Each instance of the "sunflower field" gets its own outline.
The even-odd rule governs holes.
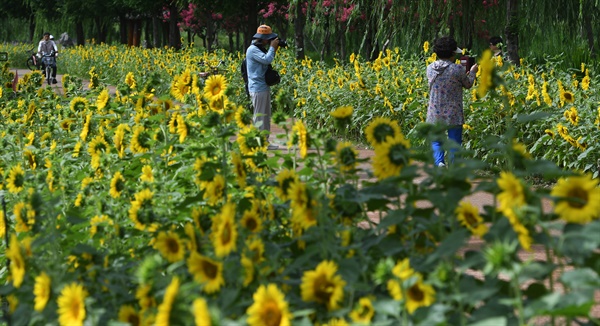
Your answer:
[[[551,66],[512,65],[481,55],[477,86],[465,94],[466,140],[459,159],[448,169],[433,167],[428,141],[445,132],[441,127],[424,125],[427,99],[426,64],[433,59],[426,44],[421,56],[405,59],[399,50],[387,51],[371,63],[354,56],[331,67],[308,59],[298,62],[287,51],[280,51],[276,63],[284,82],[272,89],[276,113],[272,120],[285,131],[270,140],[285,145],[278,151],[267,151],[267,136],[254,128],[239,72],[240,54],[181,52],[98,45],[65,50],[59,58],[59,72],[64,70],[62,95],[43,85],[41,71],[21,76],[16,86],[8,63],[2,67],[0,94],[0,191],[2,196],[0,274],[3,319],[15,325],[451,325],[597,324],[600,320],[597,302],[600,291],[600,192],[598,176],[600,113],[598,78],[585,64],[577,71],[557,71]],[[475,192],[490,195],[496,205],[479,208],[468,200]],[[199,79],[200,61],[211,67],[221,62],[219,75]],[[375,149],[373,158],[360,158],[357,149],[360,145]],[[548,188],[532,183],[532,175],[553,182]],[[3,45],[0,49],[17,58],[22,49]]]

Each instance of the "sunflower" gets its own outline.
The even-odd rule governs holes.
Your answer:
[[[184,78],[178,77],[180,76],[175,76],[173,79],[171,86],[170,92],[173,97],[178,101],[183,102],[185,98],[186,95],[189,94],[191,89],[189,84],[185,83]]]
[[[75,97],[71,100],[70,105],[70,107],[71,111],[76,112],[83,112],[87,111],[89,104],[87,99],[82,97]]]
[[[358,153],[350,142],[339,142],[336,148],[335,159],[339,167],[342,172],[349,172],[353,171],[356,167],[358,163]]]
[[[479,74],[479,85],[477,91],[479,98],[483,98],[492,87],[493,89],[493,78],[494,64],[492,60],[492,54],[491,50],[487,49],[483,53],[479,65],[478,76]]]
[[[573,176],[566,178],[560,178],[552,190],[550,195],[555,197],[555,204],[554,211],[564,220],[570,223],[589,223],[592,219],[600,217],[600,188],[598,188],[599,181],[587,174],[583,176]]]
[[[288,201],[289,197],[291,185],[292,185],[300,180],[293,170],[286,169],[282,169],[276,177],[277,185],[275,189],[277,196],[283,201]]]
[[[141,319],[140,315],[133,306],[129,305],[124,305],[120,307],[118,314],[118,320],[121,322],[127,323],[132,326],[140,326],[141,324]]]
[[[471,204],[472,203],[462,201],[456,209],[455,213],[459,222],[475,235],[482,237],[487,233],[488,229],[483,223],[483,220],[479,214],[479,209]]]
[[[565,90],[561,86],[559,98],[561,102],[566,103],[573,103],[575,99],[573,93],[570,92]]]
[[[309,145],[310,139],[306,128],[302,120],[298,120],[292,128],[291,137],[288,143],[288,148],[295,144],[298,146],[302,158],[306,157]]]
[[[391,279],[387,281],[387,288],[388,292],[393,299],[397,301],[399,301],[403,299],[403,295],[401,286],[399,281],[395,279]]]
[[[249,326],[257,326],[270,325],[287,326],[291,325],[291,320],[292,316],[288,309],[288,304],[283,293],[278,288],[276,284],[269,284],[267,285],[261,285],[253,295],[254,302],[247,310],[248,317],[247,322]]]
[[[571,124],[577,126],[579,121],[579,116],[576,108],[575,107],[571,107],[569,110],[565,110],[563,115]]]
[[[246,186],[246,179],[247,175],[246,168],[240,154],[237,152],[232,152],[231,155],[231,162],[233,165],[233,169],[235,173],[236,177],[236,179],[240,188],[245,188]]]
[[[59,325],[69,326],[82,325],[86,317],[85,302],[84,301],[87,296],[87,292],[81,284],[71,283],[63,288],[58,299],[58,305]]]
[[[196,252],[192,252],[187,262],[189,272],[194,276],[194,280],[204,285],[203,290],[206,293],[210,294],[219,291],[220,289],[225,283],[223,276],[223,263],[215,261]]]
[[[246,248],[244,251],[244,256],[248,257],[253,263],[258,264],[264,261],[264,244],[260,238],[253,237],[246,241]]]
[[[92,115],[91,113],[87,115],[86,115],[84,124],[82,128],[82,130],[80,134],[80,137],[82,141],[85,141],[88,135],[90,130],[90,127]]]
[[[529,231],[521,222],[516,219],[516,217],[512,217],[514,218],[510,218],[513,229],[517,235],[518,240],[523,249],[527,251],[531,251],[531,244],[533,243],[533,239],[530,235]]]
[[[151,295],[152,285],[150,284],[140,284],[138,288],[137,287],[135,296],[138,301],[140,307],[142,311],[144,311],[155,306],[156,304],[155,300],[152,294]]]
[[[393,139],[390,139],[386,142],[375,147],[375,154],[373,158],[373,171],[380,181],[389,177],[398,176],[400,173],[402,168],[410,163],[409,154],[410,143],[401,135],[400,135]]]
[[[203,197],[211,207],[217,204],[223,199],[225,195],[225,191],[226,183],[225,179],[222,174],[217,174],[219,175],[214,176],[212,181],[205,181],[201,182],[201,189],[204,190]]]
[[[61,121],[60,124],[61,129],[62,129],[68,132],[72,131],[72,127],[74,124],[74,120],[69,118],[68,118]]]
[[[10,261],[10,269],[12,281],[15,288],[19,288],[23,281],[25,273],[25,262],[24,258],[22,254],[22,249],[17,238],[16,234],[12,233],[9,245],[6,251],[6,256]]]
[[[351,106],[342,106],[340,107],[339,107],[335,110],[329,113],[336,121],[336,125],[339,127],[343,127],[350,123],[353,111],[353,107]]]
[[[154,244],[154,248],[156,248],[162,255],[168,261],[172,263],[179,261],[183,259],[185,253],[182,241],[177,233],[170,231],[167,232],[161,231],[158,235]]]
[[[18,193],[24,189],[25,177],[24,171],[21,166],[18,165],[11,168],[9,172],[8,177],[6,180],[6,186],[10,193]]]
[[[15,230],[18,232],[27,232],[31,230],[31,226],[35,223],[36,212],[31,205],[30,203],[19,202],[14,205],[13,209],[13,213],[15,217],[16,223]]]
[[[125,78],[125,82],[129,87],[131,89],[135,89],[137,85],[137,84],[135,80],[134,74],[132,72],[128,72]]]
[[[205,84],[204,91],[204,97],[210,101],[214,99],[218,99],[224,95],[227,88],[227,82],[224,76],[220,75],[213,75],[208,77]]]
[[[243,286],[246,287],[254,280],[254,276],[255,270],[253,261],[249,258],[244,255],[242,255],[240,262],[242,267],[244,271],[244,275]]]
[[[501,172],[500,176],[497,180],[498,185],[502,191],[497,197],[499,202],[501,211],[510,210],[514,207],[520,207],[526,203],[526,199],[525,195],[524,188],[520,180],[510,172]]]
[[[6,227],[4,211],[2,210],[0,210],[0,238],[4,238],[6,233]]]
[[[102,135],[98,135],[89,143],[88,147],[88,151],[91,156],[97,155],[102,153],[102,152],[106,153],[110,153],[110,148],[108,143],[106,141]]]
[[[122,174],[123,173],[116,171],[111,181],[109,194],[114,198],[118,198],[121,194],[125,187],[125,180]]]
[[[130,218],[134,223],[135,228],[141,230],[146,230],[152,232],[154,232],[159,225],[155,222],[156,217],[152,209],[152,204],[153,192],[148,189],[144,189],[134,195],[135,199],[131,202],[131,206],[128,213]]]
[[[392,270],[392,274],[397,277],[401,280],[403,281],[408,279],[413,276],[415,272],[410,265],[410,261],[409,258],[405,258],[404,260],[398,261]]]
[[[198,298],[193,301],[192,306],[192,311],[194,318],[195,326],[211,326],[212,322],[210,314],[206,300],[202,298]]]
[[[116,129],[115,133],[113,137],[113,142],[116,149],[121,159],[124,155],[124,154],[126,147],[124,140],[125,140],[125,133],[126,131],[130,131],[130,129],[129,125],[125,124],[120,124]]]
[[[322,325],[325,326],[349,326],[348,322],[344,319],[342,318],[333,318],[329,320],[329,321]]]
[[[423,50],[426,55],[429,51],[430,43],[427,41],[425,41],[423,45]]]
[[[146,131],[144,127],[140,125],[134,126],[134,128],[130,146],[132,152],[136,154],[141,153],[147,153],[150,149],[150,143],[151,139],[150,134]]]
[[[98,96],[96,102],[96,106],[99,111],[101,111],[108,105],[110,98],[110,96],[108,90],[106,88],[102,90]]]
[[[184,116],[179,115],[178,116],[177,120],[178,120],[176,131],[179,136],[179,143],[183,143],[185,140],[188,134],[188,127],[183,117]]]
[[[154,181],[153,173],[152,168],[150,165],[146,165],[142,167],[142,174],[140,177],[140,179],[142,182],[153,183]]]
[[[368,142],[374,147],[388,141],[389,138],[394,139],[401,135],[401,131],[397,121],[393,120],[383,117],[377,117],[371,121],[365,130],[365,134]]]
[[[158,310],[156,317],[156,325],[163,325],[167,326],[171,324],[170,321],[172,307],[179,290],[180,284],[179,278],[177,276],[173,276],[171,283],[167,287],[165,291],[163,302],[159,305]]]
[[[215,250],[216,257],[223,257],[229,255],[231,252],[236,250],[236,243],[238,234],[235,219],[235,205],[232,203],[228,203],[223,206],[219,215],[217,215],[213,221],[213,227],[212,240]]]
[[[375,313],[371,300],[368,296],[360,298],[358,303],[355,307],[350,313],[349,316],[355,323],[369,324]]]
[[[292,213],[292,221],[295,225],[303,230],[305,230],[317,224],[314,208],[316,206],[316,202],[312,197],[311,193],[303,182],[294,182],[290,188],[290,194]]]
[[[240,224],[251,232],[254,233],[259,233],[262,229],[262,220],[259,214],[258,209],[253,202],[253,207],[250,209],[244,211]]]
[[[344,294],[344,287],[347,283],[340,276],[336,274],[338,267],[336,263],[332,261],[323,261],[317,266],[315,270],[305,271],[302,277],[301,292],[302,300],[306,302],[314,301],[320,304],[324,304],[329,311],[339,309],[339,303],[343,300]]]
[[[43,272],[35,278],[34,290],[33,291],[35,297],[34,300],[34,310],[39,311],[43,311],[50,297],[51,293],[51,280],[49,276],[44,272]]]
[[[253,155],[260,151],[265,152],[267,148],[268,143],[267,142],[266,136],[262,135],[258,129],[252,125],[242,129],[238,132],[237,139],[238,144],[240,148],[242,155],[247,156]]]
[[[422,278],[420,274],[417,274],[418,281],[406,290],[406,297],[405,306],[409,314],[413,314],[416,309],[420,307],[427,307],[431,305],[435,302],[435,289],[430,285],[422,283]]]
[[[238,106],[238,107],[235,113],[235,121],[237,126],[241,129],[251,125],[252,123],[252,111],[242,106]]]

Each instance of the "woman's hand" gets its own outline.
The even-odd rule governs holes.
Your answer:
[[[474,64],[471,68],[470,70],[470,74],[476,74],[478,71],[478,64]]]

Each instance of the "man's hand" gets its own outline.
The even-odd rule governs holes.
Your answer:
[[[280,39],[276,38],[272,40],[271,39],[270,46],[273,47],[276,51],[278,48],[279,44],[279,40]]]
[[[478,64],[474,64],[471,68],[470,70],[470,74],[476,74],[478,71]]]

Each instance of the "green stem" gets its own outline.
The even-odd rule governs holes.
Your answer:
[[[516,301],[518,317],[519,321],[519,325],[525,325],[524,318],[523,319],[524,309],[522,299],[522,295],[521,290],[519,284],[517,275],[513,275],[511,282],[513,286],[516,295],[515,296],[517,301]]]

